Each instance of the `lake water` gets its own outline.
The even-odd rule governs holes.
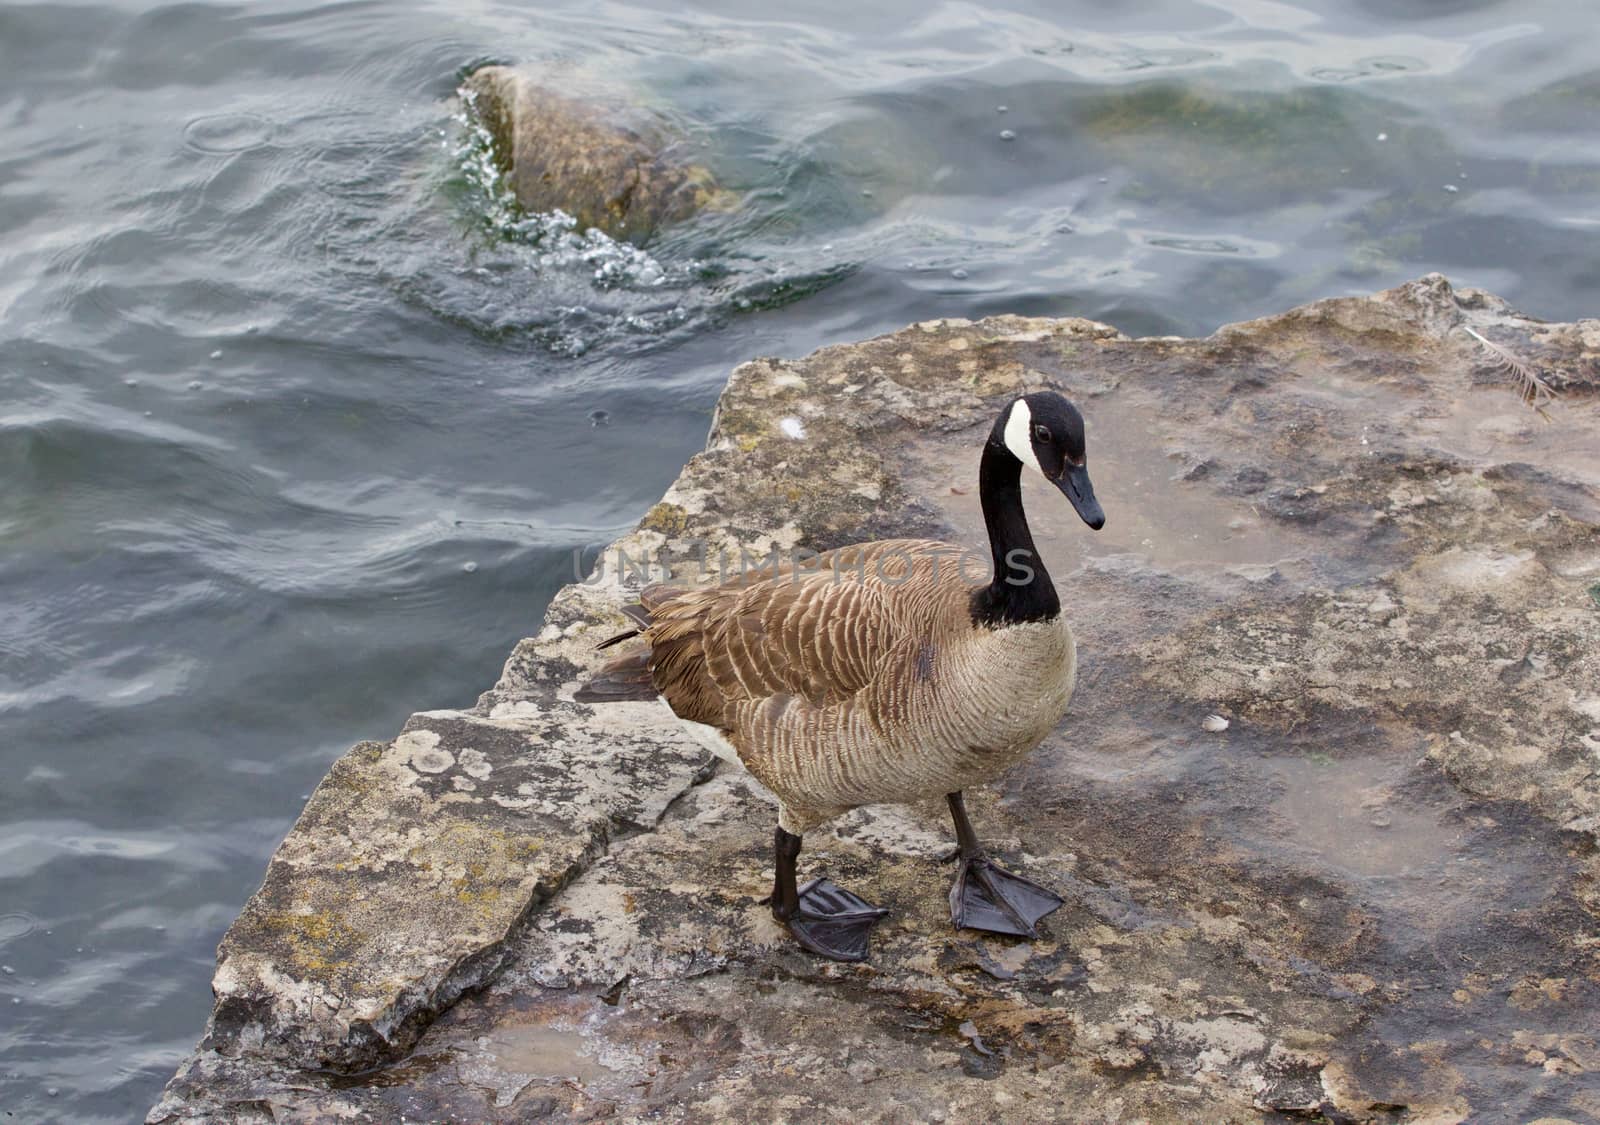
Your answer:
[[[1196,333],[1320,296],[1373,290],[1436,268],[1552,320],[1594,315],[1600,290],[1600,79],[1590,3],[1429,0],[863,4],[782,3],[96,5],[0,4],[0,1111],[21,1121],[123,1122],[140,1116],[205,1022],[215,944],[328,764],[355,739],[389,737],[411,710],[469,705],[572,570],[572,550],[605,542],[639,517],[699,445],[726,371],[752,355],[799,353],[932,317],[1013,312],[1094,316],[1135,334]],[[576,86],[602,78],[679,123],[744,201],[740,208],[667,234],[641,254],[537,232],[484,193],[448,99],[466,67],[487,60],[526,62]]]

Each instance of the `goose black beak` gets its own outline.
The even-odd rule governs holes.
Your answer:
[[[1098,530],[1104,526],[1105,515],[1096,497],[1085,465],[1065,464],[1063,474],[1054,481],[1083,520],[1091,529]]]

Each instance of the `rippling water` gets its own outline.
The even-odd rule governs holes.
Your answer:
[[[204,1023],[214,945],[327,764],[356,738],[388,736],[411,709],[470,704],[570,572],[572,548],[605,540],[639,516],[699,444],[725,371],[753,354],[795,354],[935,315],[1087,314],[1136,333],[1194,333],[1321,295],[1373,289],[1436,268],[1555,320],[1593,314],[1600,282],[1600,86],[1589,5],[1572,3],[1082,0],[995,8],[962,3],[711,5],[181,4],[65,7],[0,2],[0,977],[0,1109],[23,1120],[124,1121],[139,1115]],[[485,187],[449,97],[467,66],[490,58],[532,64],[573,85],[603,76],[678,123],[744,202],[633,251],[508,214]]]

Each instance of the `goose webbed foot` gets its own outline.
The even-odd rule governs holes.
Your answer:
[[[958,928],[969,928],[1007,935],[1037,937],[1036,923],[1064,903],[1060,896],[1030,880],[1007,871],[981,853],[975,856],[961,858],[950,896],[952,922]]]
[[[889,913],[886,909],[874,906],[824,877],[806,883],[798,892],[798,909],[792,917],[781,919],[802,947],[817,955],[838,961],[859,962],[867,959],[869,938],[872,927]]]
[[[1010,872],[994,863],[981,848],[966,813],[962,793],[956,792],[947,796],[958,839],[958,869],[950,894],[952,923],[958,928],[970,928],[1006,935],[1037,937],[1036,923],[1064,903],[1060,896],[1028,879]]]
[[[770,901],[774,918],[787,927],[802,948],[823,957],[846,962],[862,962],[868,957],[868,941],[872,927],[889,913],[825,878],[814,879],[801,887],[796,886],[795,865],[801,846],[801,837],[779,827],[775,837],[776,855],[774,888]]]

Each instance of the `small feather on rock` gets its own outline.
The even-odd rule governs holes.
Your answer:
[[[1219,733],[1227,730],[1230,724],[1228,719],[1218,714],[1210,714],[1202,721],[1202,726],[1205,731],[1212,733]]]

